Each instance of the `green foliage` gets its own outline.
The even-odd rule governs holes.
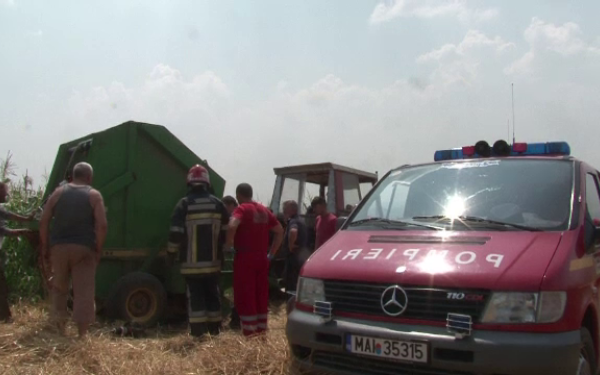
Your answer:
[[[37,265],[37,252],[25,238],[5,238],[1,252],[1,256],[12,299],[35,299],[42,296],[43,290],[42,278]],[[32,179],[26,174],[22,179],[17,179],[14,171],[16,166],[11,162],[12,156],[10,152],[0,165],[0,178],[9,185],[10,198],[5,205],[6,209],[17,214],[26,215],[39,207],[42,201],[44,191],[42,187],[32,189]],[[27,224],[10,222],[9,227],[13,228],[22,227]]]

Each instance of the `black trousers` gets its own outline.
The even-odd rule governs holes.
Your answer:
[[[286,256],[284,274],[284,283],[286,292],[295,292],[296,290],[299,274],[303,264],[303,258],[300,253],[294,252],[295,253],[289,252]]]
[[[231,315],[230,320],[229,327],[233,329],[237,329],[241,327],[241,323],[239,315],[237,312],[237,310],[234,305],[231,310]]]
[[[220,331],[222,322],[221,299],[221,295],[219,285],[219,275],[207,275],[205,276],[186,277],[188,304],[188,319],[192,336],[201,336],[207,333],[214,335],[218,335]]]
[[[11,318],[11,313],[9,304],[8,300],[9,294],[9,290],[7,281],[5,275],[4,270],[4,266],[0,260],[0,321],[5,321]]]

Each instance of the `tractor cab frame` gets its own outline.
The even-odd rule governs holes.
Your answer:
[[[377,172],[373,173],[363,171],[331,163],[322,163],[318,164],[311,164],[274,168],[276,179],[270,207],[275,214],[283,214],[283,203],[289,199],[298,202],[301,216],[306,216],[310,211],[310,204],[313,197],[318,196],[325,197],[328,207],[328,211],[339,217],[348,216],[354,207],[373,186],[378,180]]]
[[[309,230],[309,237],[314,234],[315,217],[311,213],[311,202],[314,197],[319,196],[325,197],[328,207],[328,211],[335,214],[338,218],[338,229],[346,218],[378,180],[377,172],[373,173],[363,171],[327,162],[328,163],[311,164],[273,168],[276,178],[270,206],[271,211],[281,218],[283,214],[283,203],[292,199],[297,202],[300,210],[299,215],[303,217]],[[283,251],[279,251],[278,256],[271,262],[271,284],[281,287],[285,264],[285,255]],[[311,250],[315,242],[309,239]]]

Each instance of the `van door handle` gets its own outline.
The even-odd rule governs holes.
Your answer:
[[[598,292],[598,288],[594,286],[592,286],[592,290],[593,294],[597,294]]]

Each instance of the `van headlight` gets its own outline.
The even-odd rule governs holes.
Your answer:
[[[302,304],[310,306],[314,305],[315,301],[325,301],[324,285],[323,281],[319,279],[300,277],[298,283],[296,302]]]
[[[538,302],[537,323],[553,323],[559,321],[563,316],[566,305],[567,297],[566,292],[541,292]]]
[[[539,293],[493,293],[483,316],[482,323],[512,323],[516,324],[523,323],[552,323],[561,319],[563,315],[566,304],[566,292],[543,292]]]

